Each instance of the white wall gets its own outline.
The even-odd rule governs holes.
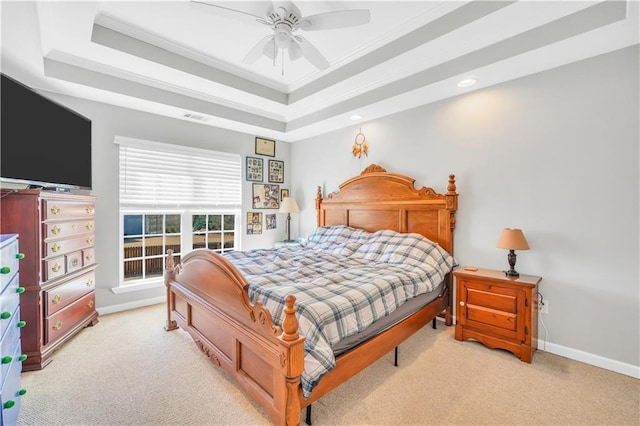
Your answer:
[[[416,177],[416,186],[430,186],[439,192],[446,191],[448,174],[455,173],[459,200],[455,238],[455,255],[460,264],[505,270],[507,266],[506,251],[494,248],[503,227],[522,227],[532,250],[518,252],[516,269],[522,273],[543,276],[540,291],[549,302],[549,314],[541,316],[548,333],[541,325],[540,338],[547,340],[547,350],[639,376],[640,369],[639,220],[639,167],[638,46],[627,49],[471,93],[293,144],[291,154],[293,189],[303,210],[298,225],[301,236],[315,228],[314,196],[318,185],[331,192],[343,181],[361,172],[368,165],[375,162],[390,171]],[[360,126],[370,146],[369,156],[356,160],[350,150]]]

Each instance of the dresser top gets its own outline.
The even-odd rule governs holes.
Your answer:
[[[507,276],[505,271],[501,271],[488,269],[472,268],[477,270],[464,269],[469,267],[464,267],[452,272],[456,276],[464,276],[472,278],[472,277],[495,280],[527,285],[537,285],[542,279],[541,277],[532,275],[520,274],[519,277]]]

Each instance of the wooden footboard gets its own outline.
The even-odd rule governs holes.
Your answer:
[[[216,253],[201,248],[183,256],[181,265],[174,265],[173,254],[169,249],[165,280],[167,291],[167,330],[181,328],[189,333],[197,345],[213,363],[229,372],[243,390],[266,409],[273,424],[284,425],[296,425],[300,423],[300,376],[304,367],[304,338],[298,334],[298,323],[295,313],[295,297],[289,296],[287,300],[286,316],[282,329],[274,325],[271,314],[259,303],[253,304],[249,301],[246,282],[234,266]]]

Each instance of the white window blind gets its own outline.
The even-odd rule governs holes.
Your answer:
[[[230,208],[241,208],[241,186],[242,182],[241,159],[239,155],[218,152],[126,138],[117,137],[115,141],[119,146],[120,205],[124,207],[145,207]]]

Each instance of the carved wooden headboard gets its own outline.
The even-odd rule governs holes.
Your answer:
[[[317,221],[318,226],[346,225],[372,232],[383,229],[388,229],[404,233],[418,233],[439,244],[453,256],[453,231],[455,227],[455,213],[457,209],[458,194],[456,193],[455,176],[450,174],[446,194],[441,194],[428,187],[416,189],[414,185],[415,179],[403,175],[390,173],[380,166],[373,163],[359,175],[348,180],[341,184],[338,191],[330,194],[323,200],[321,187],[318,187],[316,199]]]

